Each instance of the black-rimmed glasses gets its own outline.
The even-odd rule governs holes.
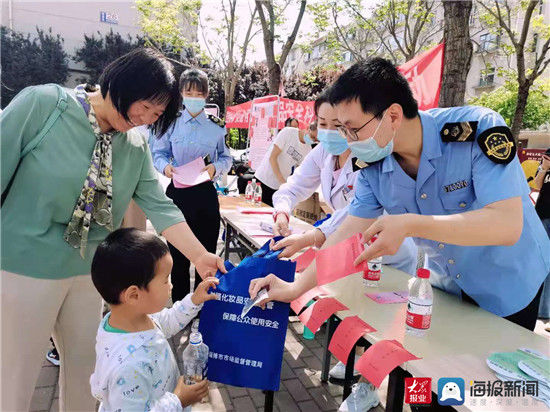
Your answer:
[[[357,133],[373,120],[379,116],[379,115],[387,109],[383,109],[372,117],[372,118],[360,127],[356,129],[351,129],[344,126],[343,125],[337,126],[337,129],[341,136],[347,139],[348,138],[353,141],[355,141],[359,140],[358,134]]]

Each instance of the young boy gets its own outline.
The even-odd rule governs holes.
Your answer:
[[[104,317],[98,329],[96,348],[96,366],[90,380],[93,396],[102,402],[98,411],[180,411],[203,398],[208,392],[208,382],[205,380],[193,385],[185,385],[179,372],[176,360],[167,340],[186,326],[197,314],[205,301],[215,299],[215,295],[207,292],[211,286],[215,288],[219,281],[211,276],[201,282],[193,294],[188,294],[183,300],[175,302],[171,309],[163,309],[170,296],[172,286],[170,280],[172,260],[168,247],[157,236],[135,229],[120,229],[111,233],[97,248],[91,267],[93,283],[105,301],[111,305],[111,312]]]

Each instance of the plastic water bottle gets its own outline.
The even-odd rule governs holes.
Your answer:
[[[379,287],[379,282],[381,278],[382,268],[382,257],[378,257],[368,261],[367,270],[363,271],[363,282],[366,287]],[[371,240],[371,244],[378,238],[374,236]]]
[[[254,192],[254,202],[256,205],[260,205],[262,201],[262,192],[261,183],[257,181],[256,186]]]
[[[183,375],[185,384],[190,385],[198,382],[206,378],[209,349],[207,345],[203,343],[202,336],[198,330],[199,326],[199,319],[194,319],[192,326],[188,345],[183,352],[182,356],[183,364]]]
[[[252,184],[252,181],[249,181],[247,184],[245,192],[245,200],[250,203],[254,202],[253,201],[254,192],[254,188]]]
[[[430,272],[428,269],[421,268],[418,269],[416,278],[410,287],[409,294],[406,318],[406,327],[407,333],[416,336],[424,336],[426,332],[430,327],[433,301],[433,295],[432,288],[429,282]]]

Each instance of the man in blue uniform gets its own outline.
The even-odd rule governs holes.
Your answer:
[[[359,159],[364,167],[358,179],[356,194],[349,211],[349,216],[323,247],[330,246],[361,230],[367,240],[377,233],[378,239],[356,260],[356,264],[382,255],[396,253],[404,238],[411,236],[428,254],[427,267],[437,274],[442,288],[495,314],[532,330],[535,326],[543,282],[550,270],[550,242],[528,196],[529,190],[517,157],[514,139],[500,115],[486,108],[469,106],[419,111],[406,80],[388,60],[376,58],[351,66],[334,84],[331,99],[337,108],[342,133],[347,139],[353,155]],[[270,287],[270,298],[289,302],[317,284],[314,263],[293,284],[285,283],[273,276],[252,281],[250,290],[253,297],[261,287]],[[383,208],[391,214],[382,217]]]

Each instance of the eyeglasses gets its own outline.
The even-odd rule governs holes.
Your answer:
[[[360,127],[356,129],[351,129],[344,126],[343,125],[337,126],[337,129],[341,136],[347,139],[348,138],[353,141],[355,141],[359,140],[359,137],[357,133],[373,120],[379,116],[379,115],[387,109],[383,109],[376,114],[368,121]]]

